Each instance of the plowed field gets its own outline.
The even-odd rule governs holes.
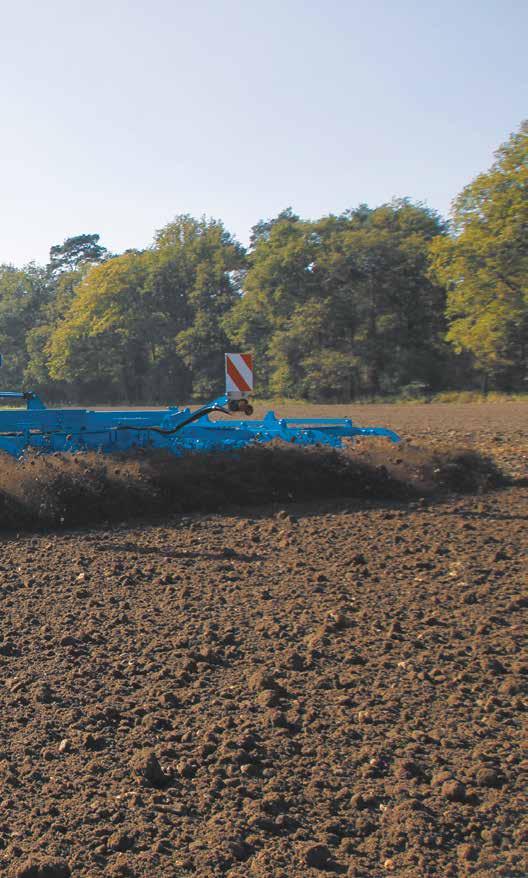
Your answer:
[[[522,748],[528,677],[526,642],[528,544],[527,405],[506,405],[363,407],[354,420],[396,428],[416,445],[463,444],[492,455],[515,482],[502,490],[406,501],[318,497],[309,502],[259,506],[60,532],[3,534],[0,561],[0,687],[0,874],[15,878],[174,878],[226,876],[233,878],[297,878],[327,874],[374,878],[385,876],[526,876],[528,754]]]

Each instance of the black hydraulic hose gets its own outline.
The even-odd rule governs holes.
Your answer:
[[[122,430],[151,431],[163,435],[173,435],[186,426],[207,414],[216,411],[229,415],[232,414],[226,409],[217,405],[203,407],[192,413],[183,421],[179,423],[172,429],[164,429],[160,427],[152,426],[142,426],[120,425],[112,429]]]

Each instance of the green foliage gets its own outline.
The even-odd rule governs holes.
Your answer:
[[[520,386],[528,370],[528,123],[524,122],[517,133],[496,152],[496,160],[489,171],[480,175],[466,187],[453,205],[453,236],[434,241],[431,247],[432,273],[448,289],[447,316],[450,324],[447,337],[456,351],[469,351],[482,372],[491,377],[503,377],[509,384]]]
[[[99,234],[83,234],[68,238],[61,244],[52,246],[50,250],[50,257],[48,265],[48,271],[52,276],[56,276],[63,272],[71,272],[83,265],[96,263],[102,261],[108,254],[108,250],[98,243],[100,238]]]
[[[79,390],[77,380],[61,381],[53,380],[50,373],[49,350],[50,342],[56,327],[70,307],[75,295],[75,288],[92,266],[104,260],[108,255],[106,248],[99,244],[99,234],[82,234],[78,236],[67,238],[62,244],[53,246],[50,250],[50,260],[42,274],[45,281],[47,294],[45,306],[34,313],[30,328],[19,341],[21,350],[25,348],[27,364],[24,373],[24,384],[32,389],[46,394],[51,400],[67,396],[69,385],[76,396]]]
[[[249,256],[249,268],[244,279],[244,295],[229,312],[223,324],[225,330],[235,345],[253,351],[258,365],[259,380],[264,389],[269,385],[271,353],[269,349],[274,333],[285,325],[298,305],[316,295],[315,277],[311,269],[316,251],[315,241],[311,239],[311,224],[302,222],[288,210],[281,213],[277,219],[266,223],[259,223],[254,229],[253,239],[256,245]]]
[[[22,387],[29,358],[25,340],[48,304],[49,292],[46,281],[46,272],[32,263],[21,270],[5,265],[0,266],[0,349],[4,362],[1,374],[2,384],[7,387]]]
[[[148,310],[141,294],[147,271],[147,259],[143,255],[127,254],[109,261],[92,269],[77,286],[74,298],[63,320],[58,323],[51,337],[48,347],[50,375],[52,379],[69,380],[74,376],[76,381],[83,383],[104,383],[111,388],[123,387],[125,398],[136,398],[147,368],[144,353],[144,342],[148,341],[153,315]]]
[[[240,297],[241,272],[245,265],[245,251],[225,229],[221,222],[203,218],[199,221],[185,215],[177,218],[157,234],[155,239],[153,276],[155,284],[161,273],[164,278],[170,277],[170,283],[164,294],[174,326],[169,338],[175,343],[173,351],[167,350],[169,364],[175,352],[186,370],[188,393],[198,397],[209,397],[223,392],[223,356],[230,343],[221,322]],[[175,287],[179,292],[178,308],[174,308],[173,291]],[[179,394],[184,394],[186,388],[182,387]]]
[[[426,276],[429,241],[446,230],[437,215],[422,206],[403,200],[372,210],[363,205],[356,210],[312,222],[302,221],[290,211],[284,211],[275,221],[258,224],[244,285],[244,296],[229,313],[224,325],[237,344],[255,350],[263,392],[345,400],[362,393],[389,392],[417,378],[438,386],[447,349],[442,345],[444,292]]]
[[[57,323],[47,346],[50,376],[53,380],[78,382],[91,394],[94,385],[104,386],[110,397],[136,401],[164,398],[182,399],[190,395],[208,395],[221,392],[223,376],[223,353],[228,342],[220,322],[238,296],[236,273],[243,267],[244,253],[219,222],[181,216],[157,233],[153,248],[142,253],[131,251],[92,268],[79,282],[64,318]]]

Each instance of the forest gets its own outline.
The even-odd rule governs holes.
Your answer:
[[[243,247],[218,219],[180,215],[155,234],[151,247],[114,254],[105,249],[97,233],[77,234],[52,247],[47,265],[0,265],[0,341],[2,389],[32,389],[51,402],[92,403],[166,403],[211,398],[223,391],[223,352],[230,350],[252,350],[256,360],[256,394],[340,402],[372,397],[397,397],[465,389],[528,391],[528,121],[497,152],[492,167],[469,183],[456,199],[448,221],[423,204],[404,198],[373,208],[363,204],[339,214],[304,220],[290,208],[253,226],[249,247]]]

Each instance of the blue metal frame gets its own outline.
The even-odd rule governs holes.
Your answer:
[[[266,443],[277,439],[305,446],[318,444],[340,448],[344,439],[352,439],[357,436],[382,436],[398,443],[399,437],[393,431],[380,427],[357,428],[349,418],[278,418],[270,410],[262,420],[250,419],[239,420],[231,419],[210,420],[209,414],[217,412],[230,414],[226,407],[229,403],[228,396],[223,396],[194,411],[172,407],[162,410],[122,411],[98,411],[86,409],[48,409],[36,394],[0,391],[0,399],[26,400],[27,408],[0,410],[0,450],[19,458],[30,448],[42,453],[87,451],[92,450],[104,452],[125,451],[135,448],[152,448],[165,449],[175,454],[191,451],[202,452],[240,448],[255,443]]]

